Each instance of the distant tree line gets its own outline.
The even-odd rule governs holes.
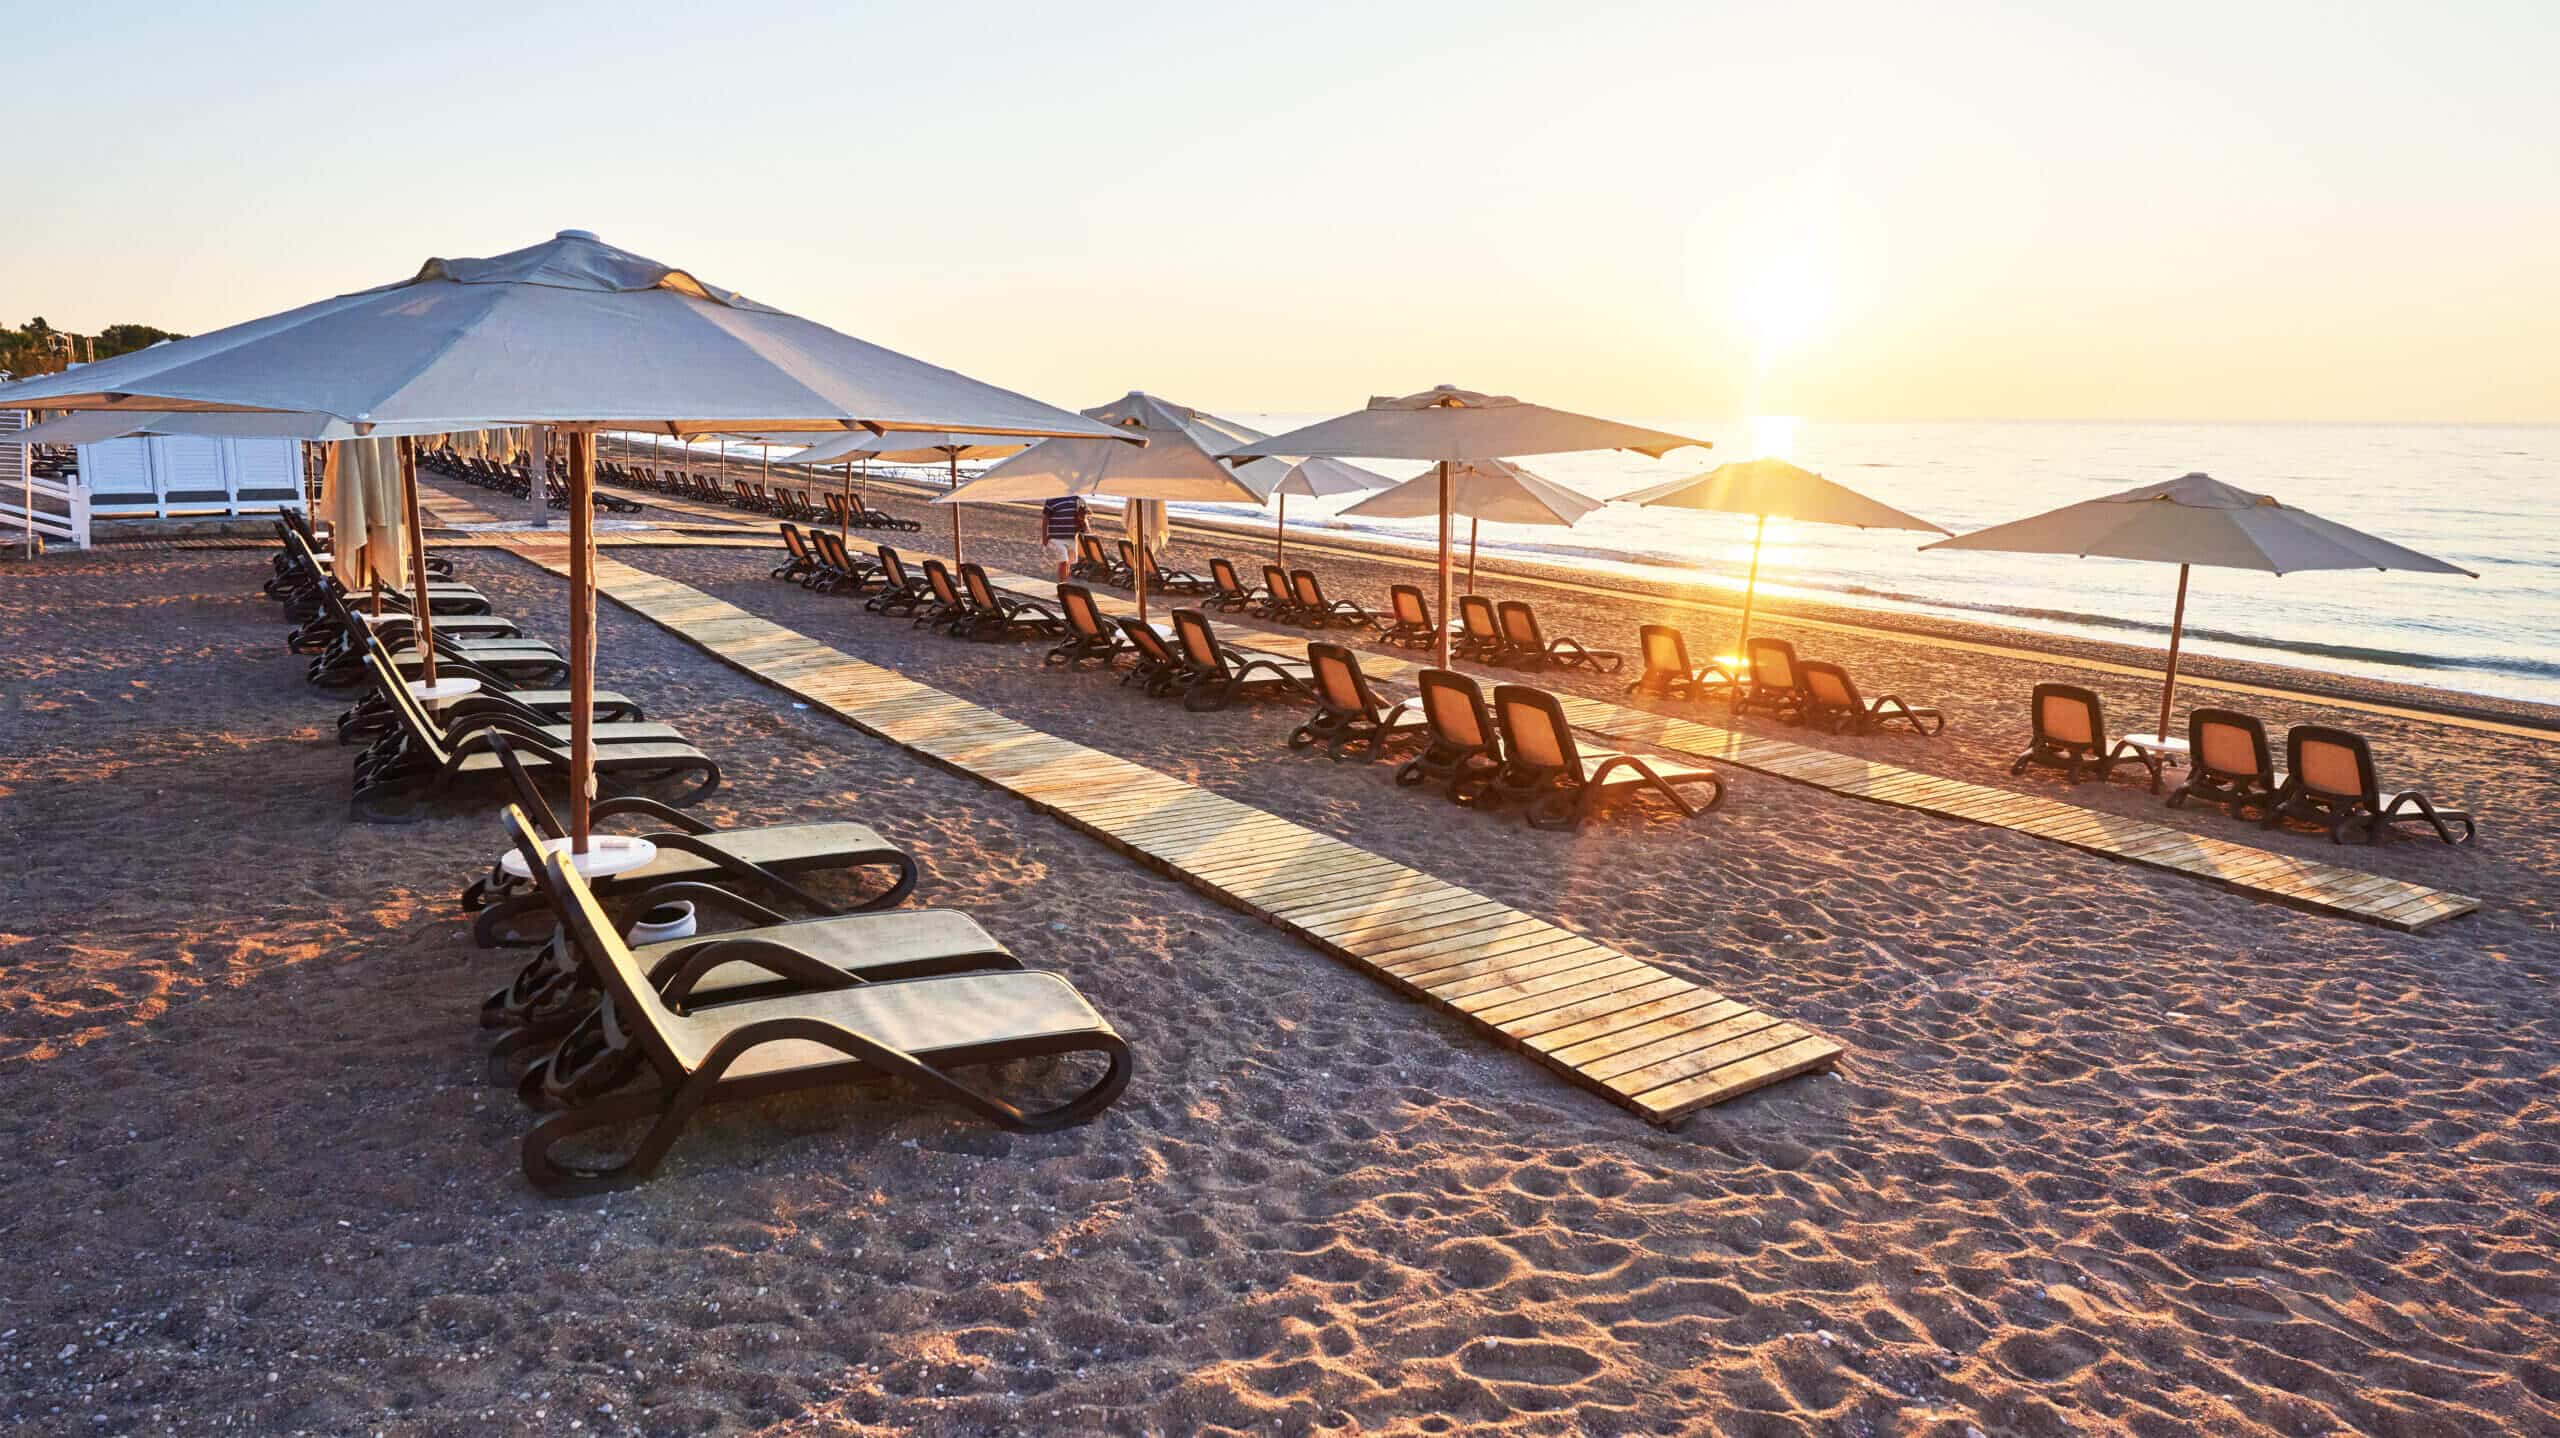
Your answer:
[[[40,315],[15,328],[0,328],[0,369],[20,379],[58,371],[73,363],[108,358],[185,336],[143,324],[114,324],[92,338],[56,330]]]

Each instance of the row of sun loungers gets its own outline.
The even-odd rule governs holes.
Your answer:
[[[2420,790],[2385,792],[2370,741],[2353,731],[2329,725],[2295,725],[2285,735],[2285,768],[2277,770],[2266,725],[2252,715],[2226,708],[2202,706],[2189,712],[2185,757],[2190,777],[2169,795],[2168,806],[2182,807],[2192,800],[2213,804],[2240,818],[2254,807],[2265,829],[2296,819],[2325,829],[2334,844],[2359,829],[2369,844],[2380,844],[2401,825],[2423,824],[2448,845],[2471,843],[2477,828],[2469,812],[2441,807]],[[2100,698],[2086,687],[2060,683],[2037,684],[2031,699],[2032,742],[2010,767],[2015,775],[2037,766],[2062,769],[2071,780],[2109,778],[2116,765],[2130,761],[2145,771],[2156,794],[2165,782],[2163,748],[2109,735]]]
[[[546,1193],[589,1192],[639,1181],[655,1169],[698,1109],[711,1102],[807,1087],[903,1079],[915,1091],[1016,1129],[1049,1129],[1092,1117],[1116,1099],[1131,1075],[1130,1047],[1063,977],[1031,971],[972,919],[954,911],[904,907],[920,872],[914,858],[861,823],[818,821],[722,831],[678,806],[718,781],[717,765],[623,694],[596,694],[597,769],[605,782],[687,776],[697,783],[688,795],[607,794],[590,809],[597,826],[634,821],[655,852],[644,866],[589,879],[566,860],[564,832],[538,785],[567,773],[569,694],[530,685],[556,679],[567,667],[548,646],[522,636],[466,584],[434,589],[440,676],[479,679],[478,692],[428,707],[408,687],[420,666],[404,613],[374,621],[335,586],[320,542],[297,516],[285,516],[268,593],[301,614],[296,640],[326,646],[328,688],[357,690],[356,704],[337,724],[342,741],[366,745],[355,765],[359,812],[421,818],[427,804],[485,790],[513,797],[500,816],[515,868],[496,865],[460,892],[482,945],[538,944],[534,958],[480,1006],[480,1024],[499,1034],[488,1063],[539,1117],[523,1143],[523,1171]],[[1089,1054],[1100,1069],[1062,1102],[1023,1108],[951,1071],[1002,1060]],[[683,938],[626,943],[621,927],[676,902],[690,905],[700,931]],[[620,1148],[598,1148],[607,1129],[643,1133]],[[848,874],[859,882],[855,897],[837,897]]]
[[[432,473],[474,485],[520,501],[530,496],[531,482],[529,458],[521,454],[502,465],[478,456],[462,456],[449,448],[420,454],[419,466]],[[599,490],[592,495],[593,508],[609,513],[628,514],[643,512],[643,505]],[[545,474],[547,507],[564,510],[570,506],[569,489],[556,472]]]
[[[873,508],[858,494],[831,492],[814,496],[811,489],[735,478],[725,486],[717,479],[680,470],[617,465],[600,466],[599,478],[703,504],[728,507],[747,513],[775,517],[791,525],[835,524],[840,528],[911,532],[920,530],[920,523]]]

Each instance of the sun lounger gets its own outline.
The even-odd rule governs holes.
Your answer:
[[[887,583],[880,564],[874,557],[850,553],[839,534],[817,529],[808,535],[815,543],[819,561],[817,569],[803,579],[804,587],[823,593],[847,593],[858,596],[874,590]]]
[[[1249,655],[1218,642],[1207,617],[1199,609],[1187,608],[1173,610],[1178,654],[1189,677],[1182,683],[1184,708],[1194,712],[1223,709],[1236,699],[1270,693],[1306,694],[1312,682],[1312,669],[1305,662],[1260,655]]]
[[[1277,565],[1265,564],[1261,568],[1263,579],[1263,593],[1252,612],[1258,617],[1281,622],[1300,623],[1298,602],[1293,592],[1288,574]]]
[[[1493,702],[1505,749],[1503,766],[1491,782],[1490,793],[1504,803],[1520,803],[1531,828],[1578,828],[1600,800],[1615,792],[1648,788],[1668,798],[1686,817],[1719,808],[1725,795],[1721,779],[1710,769],[1662,758],[1578,747],[1559,700],[1551,693],[1525,685],[1507,684],[1495,688]],[[1680,791],[1685,786],[1704,786],[1709,792],[1704,803],[1694,803]]]
[[[2271,812],[2285,777],[2275,770],[2270,742],[2262,720],[2238,711],[2207,706],[2189,711],[2189,778],[2169,795],[2167,807],[2182,808],[2190,799],[2222,806],[2236,818],[2253,804],[2263,814]]]
[[[2074,784],[2090,774],[2103,781],[2117,762],[2129,757],[2152,771],[2155,789],[2158,783],[2158,760],[2127,741],[2108,741],[2101,702],[2093,690],[2055,682],[2035,685],[2031,700],[2033,729],[2032,745],[2011,764],[2011,775],[2023,774],[2030,766],[2061,768]]]
[[[769,577],[797,582],[805,580],[819,569],[819,561],[797,524],[786,521],[778,527],[786,552],[785,562],[769,570]]]
[[[1075,669],[1096,661],[1109,668],[1130,647],[1124,635],[1102,615],[1088,587],[1072,583],[1059,585],[1060,611],[1066,637],[1044,655],[1044,664]]]
[[[1193,595],[1204,595],[1215,591],[1212,583],[1186,571],[1169,570],[1162,566],[1157,555],[1151,552],[1146,557],[1149,591],[1155,593]],[[1123,570],[1132,574],[1136,572],[1138,557],[1135,547],[1128,539],[1116,541]]]
[[[404,685],[392,684],[388,688],[400,725],[380,743],[394,747],[368,752],[351,804],[356,816],[374,822],[407,822],[423,817],[423,805],[469,784],[504,776],[504,765],[494,746],[501,740],[532,766],[565,775],[569,768],[568,743],[534,727],[494,719],[449,745]],[[681,774],[694,776],[694,786],[681,797],[691,800],[718,786],[719,765],[689,744],[678,742],[619,743],[600,743],[595,747],[594,769],[600,780],[609,775],[660,778]]]
[[[1439,631],[1433,622],[1427,598],[1419,586],[1398,583],[1390,588],[1390,613],[1377,621],[1383,641],[1394,646],[1412,649],[1435,649],[1439,640]]]
[[[1800,663],[1792,642],[1755,635],[1746,641],[1745,669],[1740,681],[1731,692],[1731,706],[1737,714],[1761,710],[1787,722],[1800,721],[1805,699],[1801,678]]]
[[[1504,765],[1500,734],[1474,679],[1455,671],[1434,668],[1421,671],[1418,680],[1427,732],[1426,748],[1398,769],[1395,779],[1400,786],[1439,784],[1450,801],[1466,804],[1480,801]]]
[[[1500,663],[1507,650],[1493,601],[1487,596],[1469,594],[1458,596],[1459,628],[1451,645],[1451,658]]]
[[[1595,673],[1615,673],[1623,667],[1623,655],[1615,651],[1591,649],[1569,636],[1548,640],[1543,635],[1532,606],[1521,600],[1504,600],[1498,606],[1498,622],[1504,643],[1503,661],[1519,668],[1536,669],[1552,665],[1562,668],[1588,670]]]
[[[857,493],[851,502],[856,522],[865,528],[901,532],[920,532],[922,522],[901,517],[869,506]]]
[[[1399,737],[1423,735],[1426,728],[1419,697],[1390,703],[1377,695],[1361,672],[1355,653],[1343,645],[1316,640],[1307,646],[1317,708],[1315,714],[1291,733],[1287,741],[1293,750],[1324,743],[1329,757],[1339,761],[1351,749],[1360,748],[1366,761],[1380,758],[1388,742]]]
[[[1376,622],[1364,608],[1351,600],[1329,600],[1323,592],[1319,579],[1312,570],[1302,568],[1290,572],[1290,591],[1294,600],[1294,618],[1296,622],[1320,628],[1332,625],[1347,627],[1372,628]]]
[[[766,825],[723,830],[667,804],[637,794],[600,798],[590,806],[590,821],[597,829],[617,819],[635,818],[646,823],[642,834],[658,846],[649,865],[592,880],[601,896],[616,899],[638,896],[645,904],[672,898],[692,898],[706,915],[727,909],[758,918],[781,906],[815,917],[895,908],[912,890],[919,874],[915,860],[867,825],[846,821]],[[533,904],[533,885],[494,867],[462,891],[463,910],[480,914],[473,935],[484,947],[501,943],[508,924]],[[502,737],[491,745],[514,793],[517,807],[545,840],[563,840],[568,832],[545,800],[511,743]],[[890,875],[886,888],[858,901],[840,903],[821,897],[798,882],[802,877],[883,869]]]
[[[1070,578],[1127,587],[1131,580],[1129,570],[1111,558],[1098,535],[1080,532],[1076,539],[1075,547],[1078,557],[1070,566]]]
[[[1045,1131],[1089,1120],[1115,1100],[1131,1076],[1132,1052],[1101,1015],[1062,977],[1036,972],[968,974],[869,984],[822,963],[763,949],[742,958],[804,987],[804,992],[685,1010],[658,991],[577,874],[556,854],[546,856],[546,880],[564,901],[563,933],[600,978],[607,999],[596,1023],[572,1031],[556,1052],[528,1074],[525,1091],[539,1103],[560,1108],[526,1135],[521,1158],[529,1180],[546,1193],[592,1192],[638,1181],[654,1171],[696,1110],[715,1101],[892,1076],[1012,1130]],[[1098,1055],[1106,1062],[1103,1075],[1066,1102],[1027,1111],[952,1077],[951,1068],[1070,1053]],[[650,1126],[629,1154],[610,1160],[581,1160],[560,1153],[564,1141],[638,1121]],[[637,1084],[598,1094],[588,1075],[625,1069],[633,1052],[643,1072]]]
[[[866,610],[884,615],[915,615],[936,598],[924,579],[909,574],[896,550],[885,544],[877,548],[882,587],[864,602]]]
[[[2333,843],[2342,843],[2348,830],[2362,823],[2368,844],[2380,845],[2400,824],[2425,823],[2448,845],[2470,844],[2477,832],[2468,811],[2438,808],[2422,791],[2400,791],[2385,798],[2369,742],[2359,734],[2330,726],[2302,725],[2290,729],[2287,738],[2288,774],[2263,824],[2271,829],[2286,819],[2298,819],[2324,827]]]
[[[1065,632],[1066,625],[1057,613],[1036,601],[996,593],[979,563],[962,563],[959,573],[964,597],[971,607],[971,615],[953,630],[968,639],[992,641],[1056,636]]]
[[[916,610],[914,627],[935,626],[954,636],[961,635],[962,629],[973,616],[975,611],[940,558],[929,558],[922,564],[930,599]]]
[[[1242,581],[1232,562],[1223,557],[1213,557],[1210,562],[1215,593],[1211,606],[1224,613],[1250,609],[1262,595],[1263,591]]]
[[[481,685],[477,692],[439,704],[436,716],[447,725],[484,714],[502,714],[534,725],[565,724],[574,714],[570,693],[564,689],[513,688],[491,676],[474,676]],[[372,670],[375,685],[336,721],[340,744],[378,737],[398,724],[391,697],[382,692],[381,672]],[[612,691],[597,691],[590,710],[599,724],[627,723],[646,719],[639,703]],[[388,651],[380,651],[383,664],[391,673],[399,672]]]
[[[1626,687],[1629,692],[1670,699],[1702,700],[1716,693],[1729,693],[1735,684],[1732,674],[1720,665],[1693,666],[1685,648],[1685,636],[1675,627],[1658,624],[1640,626],[1640,651],[1644,671]]]
[[[1822,724],[1835,733],[1867,733],[1896,722],[1925,737],[1943,732],[1945,721],[1939,709],[1913,706],[1894,694],[1867,701],[1844,666],[1826,661],[1806,661],[1797,667],[1802,691],[1800,720],[1809,725]]]
[[[1132,667],[1122,678],[1122,687],[1137,683],[1147,694],[1160,696],[1172,693],[1188,685],[1191,675],[1181,656],[1152,623],[1124,616],[1117,622],[1135,657]]]
[[[792,919],[741,896],[723,893],[724,907],[749,920],[750,926],[630,945],[653,987],[663,995],[674,992],[688,1008],[796,991],[794,982],[737,956],[775,947],[869,981],[1022,968],[1018,960],[969,916],[956,910],[896,909]],[[513,851],[531,877],[508,902],[525,904],[550,915],[549,938],[506,984],[483,1000],[481,1027],[509,1031],[491,1055],[492,1081],[514,1084],[522,1079],[523,1062],[594,1012],[603,995],[597,976],[559,932],[566,921],[560,897],[546,887],[545,850],[558,847],[521,808],[509,804],[501,815]],[[590,890],[603,898],[602,881],[590,879]]]

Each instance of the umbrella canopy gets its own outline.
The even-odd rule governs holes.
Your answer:
[[[2303,571],[2359,569],[2416,571],[2479,577],[2471,571],[2287,505],[2269,495],[2247,491],[2195,472],[1925,545],[1923,549],[2068,554],[2178,564],[2179,574],[2156,739],[2168,740],[2189,573],[2193,566],[2251,569],[2280,575]]]
[[[1930,550],[1969,550],[2069,554],[2285,573],[2314,570],[2371,569],[2478,575],[2451,564],[2195,472],[2171,481],[2146,485],[1922,546]]]
[[[121,437],[148,435],[217,438],[277,438],[332,442],[359,437],[355,426],[323,414],[275,412],[165,412],[118,410],[78,410],[20,431],[12,442],[84,445]],[[376,435],[440,433],[439,425],[377,426]]]
[[[997,458],[1016,453],[1034,441],[1016,436],[944,431],[940,432],[897,432],[881,435],[865,433],[831,436],[783,458],[786,463],[816,464],[846,458],[877,460],[887,463],[916,463]]]
[[[1646,488],[1618,497],[1643,506],[1664,506],[1753,515],[1757,519],[1734,659],[1747,664],[1749,632],[1756,594],[1756,582],[1767,521],[1772,518],[1864,528],[1892,528],[1947,533],[1939,526],[1906,513],[1782,459],[1765,457],[1725,464],[1703,474]]]
[[[431,259],[411,278],[0,389],[0,406],[161,410],[231,409],[313,411],[363,426],[416,421],[461,431],[497,420],[587,424],[668,432],[944,429],[962,421],[975,430],[1036,435],[1106,433],[1099,426],[1018,394],[930,365],[703,283],[685,271],[625,252],[574,229],[529,248],[485,259]]]
[[[1082,412],[1120,434],[1142,438],[1145,447],[1075,438],[1050,439],[992,467],[979,478],[936,501],[948,503],[1045,499],[1075,495],[1113,494],[1141,503],[1174,500],[1262,504],[1264,494],[1218,458],[1211,446],[1225,444],[1227,425],[1201,413],[1133,390],[1119,400]],[[1146,614],[1145,567],[1141,565],[1135,589],[1140,618]],[[1132,514],[1140,555],[1145,559],[1147,528],[1140,515]],[[1285,475],[1286,465],[1271,480],[1273,484]]]
[[[589,852],[593,763],[594,596],[592,486],[596,430],[633,429],[668,433],[966,430],[1042,436],[1075,435],[1118,445],[1119,431],[707,285],[685,271],[617,249],[574,229],[529,248],[486,259],[430,259],[411,278],[0,389],[0,406],[91,409],[292,411],[330,415],[359,428],[413,423],[456,431],[538,422],[568,431],[570,443],[571,845],[579,856]]]
[[[1453,591],[1450,468],[1460,462],[1599,449],[1626,449],[1657,457],[1682,446],[1711,447],[1706,441],[1444,385],[1411,395],[1372,397],[1364,409],[1226,451],[1230,461],[1276,454],[1287,455],[1425,460],[1439,464],[1439,599],[1444,625]],[[1437,656],[1441,667],[1449,665],[1449,640],[1444,626]]]
[[[1503,460],[1478,460],[1447,464],[1446,496],[1449,515],[1469,520],[1467,593],[1474,593],[1476,583],[1478,530],[1482,521],[1567,528],[1606,504]],[[1345,515],[1375,518],[1413,518],[1440,515],[1444,495],[1441,469],[1437,466],[1342,511]]]
[[[1391,487],[1397,482],[1388,477],[1334,458],[1316,457],[1303,460],[1289,467],[1281,480],[1269,493],[1275,497],[1297,496],[1316,497],[1375,491]],[[1258,465],[1263,461],[1249,461],[1247,466]]]

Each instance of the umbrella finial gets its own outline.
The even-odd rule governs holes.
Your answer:
[[[593,231],[572,228],[558,231],[554,238],[565,240],[577,240],[601,243],[599,236]]]

